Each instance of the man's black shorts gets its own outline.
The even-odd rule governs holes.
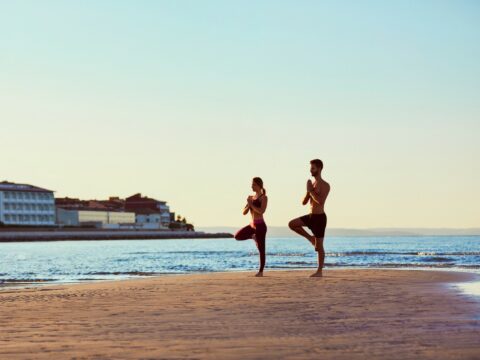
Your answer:
[[[314,236],[317,238],[323,238],[325,234],[325,230],[327,222],[327,217],[325,213],[321,214],[311,214],[300,217],[300,220],[312,231]]]

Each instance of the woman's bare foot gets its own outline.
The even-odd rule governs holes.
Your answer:
[[[312,235],[309,239],[309,240],[314,247],[316,247],[316,237]]]
[[[310,275],[310,277],[323,277],[322,270],[317,270],[314,274]]]
[[[259,271],[256,275],[255,273],[255,277],[263,277],[263,272],[261,272]]]

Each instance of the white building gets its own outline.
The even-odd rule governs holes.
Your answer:
[[[134,211],[137,215],[137,224],[142,226],[146,225],[151,226],[156,223],[159,228],[168,227],[172,220],[172,214],[169,207],[166,202],[143,196],[139,193],[137,193],[125,199],[125,209],[128,211]]]
[[[151,212],[147,210],[141,210],[136,212],[136,226],[146,229],[168,229],[168,223],[165,222],[164,218],[161,213],[155,212]]]
[[[55,203],[53,191],[26,184],[18,184],[5,181],[0,182],[0,222],[7,225],[30,226],[51,226],[55,225]]]
[[[163,202],[159,204],[159,205],[161,220],[161,225],[164,226],[168,227],[168,226],[172,220],[171,218],[170,207],[164,202]]]
[[[97,227],[108,228],[113,228],[118,227],[122,224],[135,224],[135,213],[131,212],[109,211],[85,210],[72,210],[60,208],[57,208],[57,224],[65,226],[70,226],[93,225]]]

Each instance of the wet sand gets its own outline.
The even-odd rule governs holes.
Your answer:
[[[470,279],[472,275],[449,272],[384,270],[327,270],[324,278],[308,278],[310,271],[267,272],[265,278],[253,278],[251,273],[226,273],[156,277],[146,279],[59,286],[45,286],[32,289],[3,289],[0,293],[0,359],[103,359],[107,358],[156,359],[480,359],[480,304],[476,298],[465,296],[449,284]]]

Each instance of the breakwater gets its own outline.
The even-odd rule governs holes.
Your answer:
[[[234,236],[228,233],[211,233],[191,231],[152,230],[76,230],[62,230],[56,229],[54,230],[37,230],[33,231],[29,230],[23,231],[19,230],[9,231],[8,230],[0,231],[0,242],[39,241],[56,241],[79,240],[118,240],[141,239],[187,239],[226,238],[230,238]]]

